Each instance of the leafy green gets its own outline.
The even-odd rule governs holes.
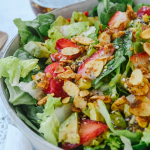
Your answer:
[[[49,116],[54,112],[54,108],[62,105],[61,100],[60,102],[61,98],[56,98],[52,97],[49,93],[48,95],[47,102],[44,107],[44,112],[42,113],[38,113],[37,116],[40,120],[44,120],[45,118]]]
[[[143,134],[143,138],[142,136],[141,141],[145,142],[148,147],[150,143],[150,131],[144,131]]]
[[[100,1],[97,8],[97,13],[99,17],[100,22],[105,25],[108,25],[108,23],[110,19],[116,12],[116,11],[120,11],[124,12],[126,9],[126,3],[122,2],[124,3],[118,3],[118,0],[117,3],[114,3],[109,0],[100,0]]]
[[[24,22],[28,28],[34,35],[38,36],[41,40],[42,42],[43,40],[43,36],[39,30],[40,23],[39,25],[38,19],[34,19],[33,21],[24,21]]]
[[[124,150],[133,150],[131,144],[130,140],[123,136],[120,136],[121,139],[124,144],[125,145]]]
[[[123,136],[127,138],[132,142],[130,143],[137,143],[139,142],[142,135],[142,133],[138,132],[133,133],[127,130],[115,130],[112,123],[111,124],[111,119],[106,107],[104,103],[104,102],[99,100],[98,103],[99,107],[98,109],[99,111],[105,119],[106,122],[110,130],[115,134],[119,136]]]
[[[20,18],[16,18],[14,21],[14,23],[18,28],[18,33],[20,34],[21,38],[21,44],[23,45],[30,41],[41,41],[41,39],[32,33],[29,29],[25,23],[26,22],[23,22]]]
[[[50,54],[48,50],[43,43],[39,42],[29,41],[31,42],[28,42],[25,46],[24,44],[24,49],[28,52],[33,56],[39,58],[49,58]]]
[[[22,47],[18,49],[17,49],[13,55],[15,57],[19,58],[21,60],[34,59],[34,58],[31,54],[26,51],[25,51],[23,47]]]
[[[19,82],[20,77],[24,77],[23,78],[27,76],[30,71],[37,66],[38,60],[38,59],[21,60],[18,58],[11,56],[9,57],[5,57],[7,58],[0,59],[0,68],[1,72],[0,73],[0,77],[9,77],[9,82],[14,86],[16,86]]]
[[[38,21],[40,25],[39,27],[39,31],[44,35],[47,36],[48,34],[48,30],[50,29],[50,25],[55,21],[55,15],[50,13],[47,13],[43,14],[39,14],[38,17]]]
[[[61,98],[54,98],[50,95],[48,95],[47,102],[45,105],[43,112],[44,113],[38,113],[37,116],[40,120],[40,127],[39,132],[43,133],[44,134],[44,138],[49,142],[57,146],[58,144],[58,135],[60,123],[57,116],[54,111],[54,108],[62,105],[61,101],[60,103]]]
[[[69,25],[69,23],[66,19],[61,16],[57,17],[57,19],[50,25],[51,29],[53,26],[58,26]]]
[[[49,50],[51,54],[54,53],[58,52],[57,51],[55,48],[57,40],[61,39],[62,37],[63,39],[63,36],[55,26],[53,27],[52,28],[48,30],[48,37],[51,39],[46,40],[45,44],[46,44],[47,49]]]
[[[87,31],[87,30],[89,26],[89,21],[85,21],[87,22],[81,22],[75,23],[68,25],[68,30],[67,28],[68,33],[68,37],[75,36],[75,35],[79,35],[83,32]]]
[[[36,100],[31,96],[27,93],[21,90],[19,87],[15,86],[11,86],[10,82],[9,84],[9,79],[7,78],[6,77],[5,82],[6,84],[10,95],[9,100],[9,102],[13,104],[14,106],[23,104],[28,105],[32,105],[36,104]]]
[[[24,114],[30,121],[31,122],[37,127],[38,127],[39,129],[40,125],[38,122],[39,118],[37,117],[37,113],[43,113],[43,106],[28,105],[21,105],[18,107],[22,108],[20,109],[24,111]]]
[[[19,117],[20,118],[31,128],[40,136],[43,137],[43,136],[38,130],[38,128],[33,125],[30,121],[23,113],[23,111],[21,107],[20,106],[16,106],[15,109],[17,113],[17,114]]]

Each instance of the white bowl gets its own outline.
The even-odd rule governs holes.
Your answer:
[[[45,140],[39,136],[28,127],[17,115],[14,109],[13,105],[11,105],[8,101],[8,99],[5,92],[6,87],[4,83],[4,79],[3,77],[0,81],[0,95],[6,109],[7,110],[10,117],[14,123],[24,135],[28,138],[32,145],[34,149],[39,150],[61,150],[61,148],[55,146],[49,143]],[[98,0],[87,0],[89,1],[79,3],[72,5],[59,9],[56,10],[52,12],[56,17],[56,18],[60,15],[64,17],[65,18],[70,18],[72,14],[73,11],[76,11],[83,12],[87,10],[93,9],[98,3]],[[21,36],[17,35],[12,40],[6,49],[4,54],[3,57],[7,57],[13,55],[16,50],[20,47],[19,42],[20,44],[20,37]],[[142,3],[150,4],[150,0],[142,0]],[[141,3],[141,0],[135,0],[135,4],[137,4]]]

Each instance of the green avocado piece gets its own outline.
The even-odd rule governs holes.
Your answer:
[[[78,113],[73,113],[70,117],[61,124],[59,130],[59,142],[67,142],[71,144],[79,144],[80,142],[80,137],[78,133]]]
[[[39,58],[49,58],[50,54],[44,43],[39,42],[35,42],[31,41],[27,43],[24,47],[24,49],[28,52],[33,56]]]
[[[69,21],[68,21],[64,18],[61,16],[59,16],[51,25],[50,27],[52,28],[54,26],[60,26],[65,25],[69,25]]]

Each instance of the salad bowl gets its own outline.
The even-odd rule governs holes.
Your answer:
[[[34,149],[39,150],[58,150],[62,148],[60,148],[55,146],[51,144],[39,136],[28,127],[17,115],[13,106],[8,101],[8,99],[5,90],[6,90],[6,86],[4,82],[4,78],[1,78],[0,83],[0,95],[6,109],[10,117],[21,132],[28,138],[32,145]],[[93,9],[98,3],[98,1],[96,0],[87,0],[89,1],[79,3],[72,5],[59,9],[55,10],[50,13],[53,13],[56,17],[56,18],[60,15],[64,17],[65,18],[70,18],[72,14],[73,11],[84,12],[84,11]],[[3,56],[3,58],[10,56],[12,56],[16,50],[20,47],[20,36],[17,34],[12,40],[8,46],[7,47]],[[148,0],[143,0],[142,3],[150,4],[150,1]],[[134,0],[135,2],[135,4],[137,4],[141,3],[141,0]]]

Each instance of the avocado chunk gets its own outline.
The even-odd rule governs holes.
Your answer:
[[[98,112],[98,111],[95,107],[93,103],[88,103],[88,104],[90,111],[90,119],[96,121],[106,122],[105,121],[104,117]]]
[[[69,23],[66,19],[61,16],[60,16],[56,19],[57,20],[53,22],[50,27],[52,28],[54,26],[60,26],[65,25],[69,25]]]
[[[61,124],[59,130],[59,142],[67,142],[71,144],[79,144],[80,142],[80,137],[78,133],[78,113],[73,113],[70,117]]]
[[[50,56],[50,54],[48,50],[44,44],[44,43],[39,42],[35,42],[31,41],[27,43],[24,47],[24,49],[28,52],[33,56],[39,58],[49,58]]]

